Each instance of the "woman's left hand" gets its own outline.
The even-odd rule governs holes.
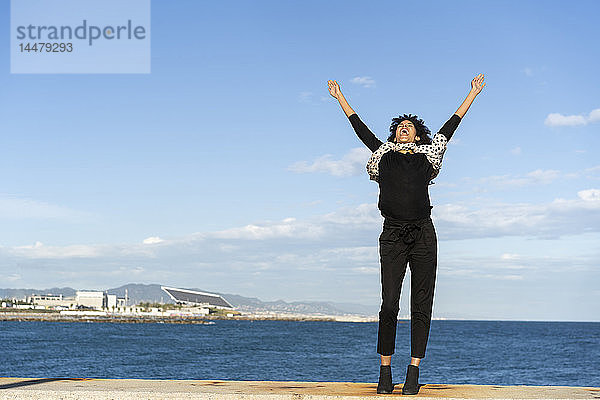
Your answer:
[[[471,93],[478,95],[486,84],[484,83],[483,82],[484,78],[484,74],[478,74],[471,82]]]

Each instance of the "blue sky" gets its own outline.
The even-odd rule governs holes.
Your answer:
[[[380,138],[386,138],[391,118],[404,113],[418,114],[435,133],[466,98],[472,77],[484,72],[487,84],[462,120],[446,152],[441,173],[430,190],[439,242],[439,264],[433,316],[455,318],[553,320],[599,320],[600,164],[598,160],[600,115],[596,16],[600,11],[597,1],[417,2],[382,2],[366,7],[364,2],[209,2],[152,0],[151,74],[10,74],[9,2],[1,2],[2,31],[0,69],[0,287],[45,288],[55,286],[104,289],[132,282],[192,287],[271,300],[326,300],[377,305],[381,301],[377,241],[382,222],[376,207],[378,186],[369,180],[364,166],[369,155],[327,89],[327,79],[336,79],[352,107]],[[400,315],[408,313],[406,278]]]

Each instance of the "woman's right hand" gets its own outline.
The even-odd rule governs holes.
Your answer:
[[[339,103],[347,117],[349,117],[355,113],[348,103],[341,91],[337,81],[328,80],[328,85],[329,91],[332,96],[337,99]]]
[[[339,98],[341,95],[341,91],[337,81],[328,80],[328,88],[331,95],[335,98],[339,100]]]

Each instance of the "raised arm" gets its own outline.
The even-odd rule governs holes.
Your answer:
[[[461,118],[463,117],[471,105],[474,100],[481,91],[486,84],[483,83],[484,79],[484,74],[478,74],[471,82],[471,89],[469,93],[466,98],[458,109],[455,113],[457,115]]]
[[[448,142],[475,98],[481,91],[485,84],[483,84],[484,75],[480,74],[473,79],[471,83],[471,90],[464,101],[459,108],[433,137],[432,144],[419,146],[419,152],[425,153],[434,168],[432,176],[432,180],[438,173],[442,164],[442,159],[446,149],[447,142]]]
[[[442,134],[446,139],[446,141],[449,141],[452,136],[454,132],[457,128],[461,120],[461,116],[460,118],[455,112],[450,118],[450,119],[445,122],[436,135]],[[435,140],[435,135],[434,138]]]
[[[339,103],[347,117],[349,117],[353,114],[355,114],[355,112],[349,105],[341,91],[339,84],[335,81],[329,80],[328,85],[329,91],[332,96],[337,99]]]
[[[337,81],[328,80],[329,91],[332,96],[337,99],[344,112],[348,118],[352,126],[360,140],[373,152],[377,150],[381,145],[382,143],[360,119],[353,109],[349,105],[342,93],[338,84]]]

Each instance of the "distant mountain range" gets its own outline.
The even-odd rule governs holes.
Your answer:
[[[282,300],[264,302],[257,298],[249,298],[238,295],[208,291],[196,288],[184,288],[191,290],[212,293],[220,295],[239,310],[250,312],[264,311],[275,312],[284,312],[302,314],[316,314],[339,315],[349,314],[367,316],[373,316],[377,314],[380,306],[370,306],[352,303],[344,303],[309,301],[286,302]],[[124,297],[127,289],[129,304],[137,304],[141,302],[152,302],[173,303],[169,296],[161,289],[161,285],[155,284],[128,284],[123,286],[105,290],[110,294],[115,294],[119,297]],[[75,296],[76,289],[68,287],[63,288],[35,289],[0,289],[0,298],[14,298],[21,299],[34,294],[52,294],[57,295],[61,294],[66,297]]]

